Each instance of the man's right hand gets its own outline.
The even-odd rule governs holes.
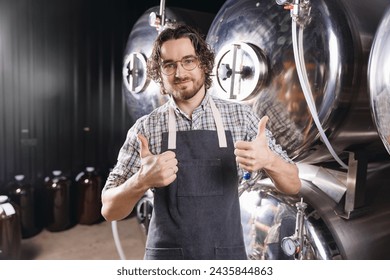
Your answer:
[[[154,155],[150,152],[147,138],[141,134],[138,134],[138,138],[140,146],[141,167],[139,171],[139,179],[143,182],[141,183],[149,188],[154,187],[163,187],[167,186],[173,182],[177,178],[176,174],[178,171],[178,162],[176,158],[176,154],[171,151],[167,151],[163,153],[158,155]]]

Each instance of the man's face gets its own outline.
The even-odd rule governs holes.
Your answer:
[[[204,85],[205,77],[204,72],[198,63],[196,67],[192,70],[185,70],[180,62],[183,58],[196,57],[195,50],[189,38],[181,38],[167,41],[161,45],[161,55],[162,63],[172,63],[177,67],[173,74],[167,75],[161,72],[164,90],[178,101],[183,101],[188,100],[195,96],[201,89],[204,90]]]

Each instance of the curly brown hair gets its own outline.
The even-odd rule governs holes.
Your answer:
[[[211,76],[214,65],[214,54],[207,43],[204,38],[198,30],[193,27],[186,25],[178,25],[174,28],[168,28],[164,30],[159,34],[154,43],[151,56],[148,60],[147,65],[148,78],[153,80],[160,85],[162,94],[167,94],[164,89],[162,80],[161,75],[161,46],[168,40],[184,38],[189,38],[195,50],[195,52],[200,62],[200,67],[204,70],[205,78],[205,85],[206,89],[210,88],[212,84],[212,80]]]

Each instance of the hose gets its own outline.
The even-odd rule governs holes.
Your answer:
[[[121,260],[126,260],[126,257],[123,250],[119,236],[118,232],[117,221],[112,221],[111,224],[113,236],[116,248],[118,253]]]
[[[311,114],[322,139],[331,154],[334,158],[343,168],[348,169],[348,167],[338,156],[334,150],[328,139],[320,122],[316,108],[312,92],[310,88],[305,65],[303,51],[303,29],[300,25],[299,30],[299,35],[297,35],[297,25],[295,20],[293,18],[292,23],[292,36],[294,57],[298,75],[301,86],[308,106]]]

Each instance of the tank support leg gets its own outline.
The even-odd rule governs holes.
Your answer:
[[[354,215],[361,211],[365,203],[366,184],[367,166],[367,157],[362,153],[358,153],[350,152],[349,155],[348,171],[347,178],[347,187],[345,201],[344,209],[344,213],[339,213],[340,216],[344,218],[349,219]]]

